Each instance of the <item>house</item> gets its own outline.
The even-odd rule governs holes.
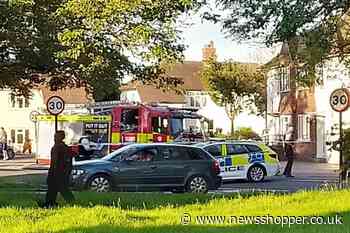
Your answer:
[[[50,96],[57,95],[62,97],[66,104],[63,114],[84,113],[88,111],[83,108],[90,100],[83,88],[65,89],[59,90],[54,92],[44,87],[40,87],[32,90],[31,98],[19,97],[11,95],[11,90],[0,90],[0,106],[2,115],[1,116],[0,126],[5,128],[8,136],[8,140],[11,145],[14,146],[16,152],[21,152],[23,148],[23,144],[26,139],[31,139],[32,145],[32,150],[35,154],[38,151],[36,146],[37,142],[37,124],[31,118],[31,113],[36,112],[40,114],[48,114],[46,108],[46,102]]]
[[[332,91],[338,88],[350,88],[350,75],[349,70],[337,57],[330,57],[321,64],[317,65],[317,79],[320,81],[308,87],[296,84],[296,88],[292,88],[293,82],[290,77],[291,68],[283,62],[284,58],[289,56],[289,50],[287,44],[283,44],[280,54],[268,64],[267,83],[267,120],[266,139],[270,145],[281,145],[283,139],[287,134],[288,128],[291,128],[296,144],[296,158],[302,160],[335,163],[339,163],[339,153],[331,149],[327,142],[336,141],[339,137],[339,113],[332,110],[329,103],[329,99]],[[350,128],[350,111],[343,112],[343,124],[344,128]]]
[[[202,59],[203,62],[195,61],[185,61],[182,63],[175,64],[167,69],[166,73],[167,75],[181,79],[183,83],[180,88],[182,91],[178,92],[173,89],[162,90],[150,84],[146,85],[136,81],[131,81],[129,82],[121,88],[121,100],[125,101],[151,104],[166,105],[171,107],[186,108],[192,108],[198,110],[198,113],[212,121],[214,130],[222,131],[224,133],[230,133],[231,128],[230,120],[224,108],[216,104],[211,98],[209,94],[205,89],[200,77],[200,71],[205,61],[212,57],[216,57],[216,50],[212,41],[202,49],[203,58]],[[237,128],[242,127],[252,127],[257,133],[261,133],[264,128],[264,119],[248,113],[249,112],[244,112],[236,117],[235,124]]]

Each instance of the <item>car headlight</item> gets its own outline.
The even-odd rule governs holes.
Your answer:
[[[71,175],[74,177],[72,178],[77,177],[85,173],[85,171],[80,169],[73,169],[71,173]]]

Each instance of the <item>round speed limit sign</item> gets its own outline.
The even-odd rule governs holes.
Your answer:
[[[61,97],[57,96],[52,96],[48,99],[47,104],[47,109],[50,114],[54,115],[58,115],[63,112],[65,105],[64,101]]]
[[[330,104],[333,110],[338,112],[342,112],[347,110],[349,106],[349,99],[350,95],[348,89],[344,88],[340,88],[333,91],[330,97]]]

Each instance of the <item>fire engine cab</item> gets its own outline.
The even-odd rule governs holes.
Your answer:
[[[135,142],[139,143],[160,142],[167,142],[177,140],[202,140],[206,137],[203,128],[203,124],[205,124],[204,118],[193,111],[186,109],[182,109],[148,105],[136,104],[126,104],[124,105],[119,105],[112,109],[111,116],[112,116],[111,131],[111,143],[130,143]]]

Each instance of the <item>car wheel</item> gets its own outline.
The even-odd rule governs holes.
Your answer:
[[[249,168],[248,173],[248,180],[254,182],[260,182],[264,180],[265,176],[265,170],[262,166],[258,165],[253,165],[253,166]]]
[[[193,176],[188,180],[187,185],[186,189],[188,191],[186,192],[195,193],[207,193],[208,191],[208,183],[206,179],[202,176]]]
[[[109,178],[105,175],[97,175],[93,177],[92,177],[89,182],[88,186],[89,190],[96,192],[109,192],[111,189],[111,183]]]

